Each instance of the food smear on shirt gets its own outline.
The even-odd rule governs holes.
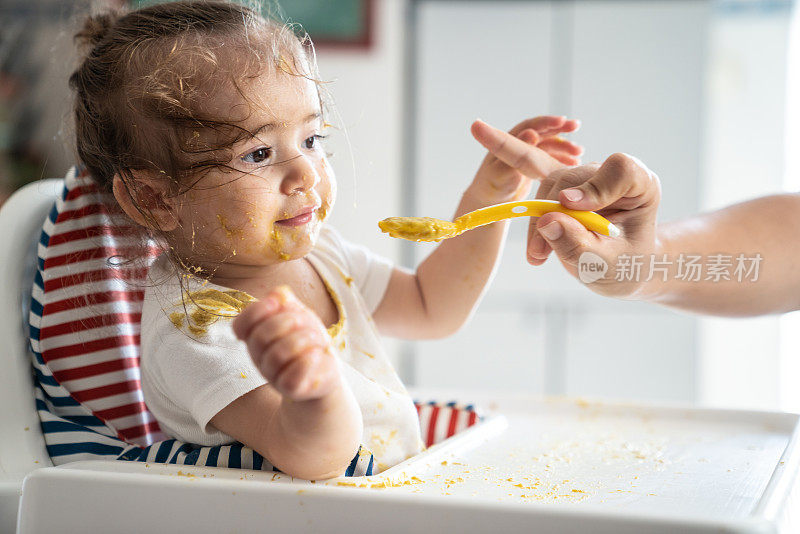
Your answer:
[[[256,299],[243,291],[229,290],[222,291],[215,289],[208,288],[199,290],[185,292],[182,301],[175,303],[185,309],[187,313],[175,312],[171,313],[169,317],[171,322],[179,329],[183,327],[184,318],[188,323],[188,331],[195,335],[201,335],[207,333],[207,327],[222,318],[233,318],[239,315],[246,306]]]
[[[323,280],[330,296],[336,307],[338,314],[338,322],[328,327],[327,330],[330,337],[334,339],[343,333],[344,323],[344,310],[340,298],[330,287],[327,283]],[[343,345],[340,349],[341,350],[345,349]]]
[[[179,329],[183,326],[185,314],[178,312],[174,312],[169,315],[170,320],[175,327]]]

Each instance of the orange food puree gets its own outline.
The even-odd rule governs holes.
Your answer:
[[[188,323],[188,330],[195,335],[205,334],[209,325],[214,323],[221,318],[234,318],[251,302],[256,299],[243,291],[229,290],[222,291],[209,288],[185,293],[182,302],[177,303],[186,309],[187,313],[175,312],[171,313],[169,317],[171,322],[178,328],[182,327],[186,318]]]
[[[440,241],[459,234],[463,229],[456,223],[439,219],[427,217],[390,217],[379,222],[379,227],[384,233],[388,233],[392,237],[415,241]]]

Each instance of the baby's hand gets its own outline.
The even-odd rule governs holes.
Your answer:
[[[470,188],[472,196],[488,203],[495,203],[518,200],[526,197],[530,191],[533,179],[542,180],[552,172],[565,166],[580,164],[579,156],[583,153],[583,147],[561,137],[560,134],[576,131],[580,125],[579,121],[559,116],[541,116],[521,122],[507,133],[497,129],[481,121],[474,121],[471,130],[476,140],[489,150]]]
[[[246,342],[251,358],[266,380],[281,394],[295,401],[319,399],[334,391],[342,383],[328,332],[317,315],[301,303],[286,286],[280,286],[271,292],[263,300],[252,303],[235,319],[232,326],[236,336]]]

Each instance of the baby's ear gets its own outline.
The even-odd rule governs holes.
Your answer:
[[[131,170],[130,178],[124,179],[117,173],[113,179],[113,193],[117,201],[126,214],[136,223],[147,228],[164,232],[175,230],[179,224],[179,217],[177,211],[177,200],[171,191],[171,184],[164,176],[148,171]]]

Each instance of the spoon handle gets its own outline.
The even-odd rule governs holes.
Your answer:
[[[547,213],[556,211],[570,216],[574,218],[589,230],[608,236],[617,237],[621,235],[620,229],[602,216],[592,211],[586,211],[572,210],[564,207],[558,201],[550,200],[527,200],[521,201],[504,203],[491,206],[473,211],[459,217],[453,221],[464,231],[502,220],[517,217],[539,217]]]

